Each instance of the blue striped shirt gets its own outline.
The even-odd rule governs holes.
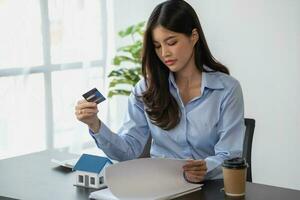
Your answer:
[[[222,174],[221,165],[224,159],[231,158],[242,155],[243,142],[245,130],[244,119],[244,107],[242,91],[239,82],[231,76],[225,74],[220,72],[203,72],[200,96],[194,98],[184,105],[181,99],[178,88],[175,81],[173,73],[170,72],[169,79],[169,88],[171,93],[177,101],[181,112],[181,118],[179,124],[173,129],[166,131],[151,123],[151,122],[145,111],[145,106],[141,100],[135,97],[135,95],[141,95],[146,86],[143,79],[134,87],[133,91],[128,100],[128,112],[124,123],[120,130],[115,135],[103,122],[98,133],[93,133],[90,129],[90,133],[95,140],[97,146],[105,152],[111,159],[122,161],[136,158],[141,154],[150,133],[152,137],[151,152],[150,150],[151,157],[159,157],[185,159],[205,159],[208,169],[206,179],[213,179],[222,178]]]

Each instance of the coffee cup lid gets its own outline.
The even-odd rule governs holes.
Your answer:
[[[225,160],[224,161],[222,165],[223,167],[227,168],[238,169],[242,169],[248,167],[248,164],[247,164],[245,159],[240,157],[238,157],[234,158]]]

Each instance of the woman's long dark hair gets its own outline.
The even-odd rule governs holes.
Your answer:
[[[196,66],[200,72],[218,71],[229,74],[229,70],[225,66],[218,62],[216,60],[212,55],[207,44],[200,22],[195,11],[189,4],[182,0],[168,0],[156,6],[149,18],[144,36],[142,59],[142,72],[146,83],[147,89],[142,95],[142,99],[146,107],[146,111],[152,123],[165,130],[169,130],[175,127],[180,121],[181,113],[177,102],[171,94],[169,90],[169,84],[168,80],[169,76],[169,69],[160,60],[155,51],[155,50],[152,38],[152,30],[159,25],[174,32],[182,33],[190,37],[193,29],[196,29],[199,35],[199,39],[194,48]],[[208,71],[202,66],[205,65],[210,69]]]

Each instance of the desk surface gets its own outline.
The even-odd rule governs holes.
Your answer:
[[[8,159],[0,160],[0,199],[2,196],[19,199],[28,199],[32,200],[39,199],[47,200],[48,199],[81,200],[88,199],[89,193],[95,190],[83,188],[73,186],[74,180],[73,172],[67,169],[60,167],[50,161],[52,158],[65,159],[75,158],[75,156],[65,152],[53,151],[49,150],[17,157]],[[300,191],[252,183],[247,183],[246,200],[265,200],[267,199],[278,200],[286,199],[291,200],[300,200]],[[221,189],[223,186],[223,180],[206,181],[202,190],[177,198],[179,200],[218,200],[227,199]]]

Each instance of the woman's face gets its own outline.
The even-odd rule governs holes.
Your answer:
[[[171,31],[161,26],[157,26],[157,27],[153,29],[152,34],[155,51],[158,56],[163,63],[168,67],[170,71],[175,72],[179,72],[189,66],[195,67],[194,60],[194,46],[198,39],[198,35],[196,29],[191,36],[187,36],[184,34]],[[196,38],[195,35],[195,31],[196,33]]]

